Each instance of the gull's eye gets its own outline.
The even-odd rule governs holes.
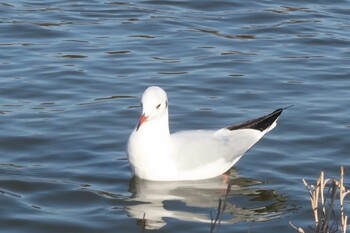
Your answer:
[[[161,104],[159,104],[155,107],[158,109],[160,108]]]

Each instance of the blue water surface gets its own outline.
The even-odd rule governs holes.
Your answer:
[[[74,1],[63,0],[31,1],[0,1],[0,232],[141,232],[143,227],[154,232],[211,232],[211,218],[215,218],[220,200],[225,198],[227,204],[218,232],[296,232],[287,221],[306,228],[314,224],[308,194],[301,179],[314,183],[322,169],[328,177],[339,177],[339,166],[350,164],[350,105],[350,14],[349,1],[235,1],[231,0],[175,1],[110,1],[106,0]],[[267,135],[233,167],[228,180],[221,177],[203,181],[159,183],[140,180],[132,175],[125,150],[126,142],[140,115],[140,98],[144,89],[151,85],[159,85],[167,91],[170,105],[170,131],[190,129],[215,129],[264,115],[278,108],[295,105],[284,111],[275,129]],[[227,196],[226,191],[228,183],[232,185]],[[346,170],[345,183],[350,180]]]

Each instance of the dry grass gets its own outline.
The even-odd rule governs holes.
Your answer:
[[[140,232],[143,233],[145,232],[146,228],[146,218],[145,220],[146,213],[144,213],[143,216],[143,218],[137,221],[137,225],[140,226]]]
[[[347,217],[345,213],[344,202],[345,197],[350,193],[350,190],[344,186],[344,169],[341,165],[340,174],[340,179],[325,179],[323,170],[321,173],[315,185],[309,185],[305,179],[302,180],[310,196],[311,205],[313,212],[315,226],[311,226],[307,228],[307,231],[301,227],[297,227],[289,221],[289,223],[297,232],[302,233],[310,232],[315,233],[335,233],[337,232],[346,233],[347,227]],[[227,206],[227,198],[231,188],[231,183],[227,188],[226,193],[223,199],[219,199],[216,216],[214,217],[211,211],[211,220],[210,233],[219,232],[220,225],[222,218],[222,216]],[[139,220],[138,224],[140,227],[140,232],[145,232],[146,219],[144,213],[143,219]]]
[[[344,199],[346,195],[350,193],[350,190],[345,188],[344,183],[344,170],[343,165],[340,170],[340,180],[332,179],[324,179],[324,172],[321,173],[317,181],[316,185],[309,185],[304,178],[303,181],[306,187],[310,195],[311,205],[313,211],[315,226],[309,228],[310,232],[321,233],[333,233],[337,232],[346,233],[347,221],[347,217],[345,213],[344,204]],[[306,231],[300,227],[295,227],[290,221],[290,225],[300,233],[305,233]]]
[[[229,184],[226,190],[226,193],[223,200],[220,197],[217,210],[217,213],[214,220],[213,216],[211,211],[210,213],[211,217],[211,220],[210,233],[213,233],[216,228],[216,232],[220,231],[219,230],[222,217],[222,215],[224,212],[227,206],[227,199],[229,192],[230,194],[231,186],[233,185]]]

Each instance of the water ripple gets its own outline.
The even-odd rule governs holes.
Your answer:
[[[125,145],[140,116],[140,98],[146,86],[161,85],[168,93],[171,131],[194,129],[214,129],[253,118],[290,104],[295,106],[283,113],[276,128],[247,153],[236,166],[235,188],[230,198],[230,209],[226,216],[229,224],[220,226],[223,232],[246,232],[254,220],[254,230],[264,232],[289,231],[288,220],[310,226],[307,195],[300,178],[314,179],[322,169],[331,177],[338,176],[339,166],[350,163],[348,133],[350,127],[348,102],[350,85],[349,80],[350,35],[348,18],[350,11],[346,1],[321,4],[310,1],[297,2],[225,1],[102,1],[70,1],[64,0],[32,1],[0,2],[0,121],[2,127],[0,131],[0,197],[2,230],[8,232],[79,232],[139,232],[137,222],[141,222],[144,210],[149,207],[146,216],[149,224],[163,228],[159,231],[174,232],[187,228],[194,232],[209,232],[208,215],[217,209],[217,202],[222,190],[218,188],[207,189],[194,184],[189,186],[169,184],[155,185],[133,179],[127,160]],[[205,221],[188,220],[195,216]],[[152,207],[160,212],[152,212]]]

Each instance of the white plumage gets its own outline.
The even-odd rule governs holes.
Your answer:
[[[168,103],[167,96],[164,90],[156,86],[151,86],[145,90],[141,100],[142,106],[142,114],[139,122],[130,136],[127,146],[128,158],[132,169],[135,175],[143,179],[162,181],[194,180],[205,179],[221,175],[231,168],[243,155],[248,150],[268,132],[276,126],[276,122],[283,109],[279,109],[268,115],[239,124],[216,130],[203,130],[181,131],[170,135],[168,120]]]

